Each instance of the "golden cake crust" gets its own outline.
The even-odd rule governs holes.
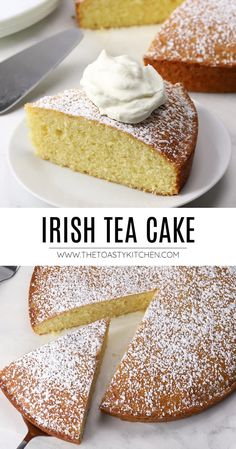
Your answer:
[[[58,339],[38,348],[5,368],[0,373],[0,386],[4,394],[25,419],[49,435],[78,444],[81,440],[93,388],[98,374],[106,340],[109,324],[109,320],[102,320],[63,336]]]
[[[144,58],[145,65],[150,64],[166,79],[172,82],[182,82],[187,90],[203,92],[236,92],[236,5],[234,0],[188,0],[178,7],[166,21],[156,36]]]
[[[82,6],[81,6],[84,2],[84,0],[76,0],[75,3],[76,19],[79,25],[83,28],[83,21],[81,11]]]
[[[159,413],[153,413],[150,417],[145,414],[137,416],[120,411],[119,407],[111,407],[106,405],[105,401],[107,397],[104,397],[104,403],[101,404],[100,409],[102,413],[118,418],[124,421],[133,422],[143,422],[143,423],[147,422],[151,423],[160,422],[170,422],[175,421],[181,419],[187,418],[210,408],[225,399],[236,390],[236,382],[229,387],[225,388],[224,392],[217,396],[217,394],[213,400],[208,400],[204,406],[197,406],[193,407],[189,410],[184,412],[184,415],[182,412],[176,413],[174,417],[169,416],[164,419],[160,418]]]
[[[215,267],[180,267],[174,281],[166,284],[157,294],[146,313],[104,396],[101,406],[101,411],[128,421],[156,422],[169,421],[186,417],[204,410],[223,399],[236,388],[235,308],[236,304],[236,276],[235,269]]]

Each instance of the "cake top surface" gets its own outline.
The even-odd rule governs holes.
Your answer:
[[[101,115],[98,109],[88,98],[82,89],[73,89],[67,90],[55,96],[47,96],[40,99],[34,103],[30,104],[31,107],[42,108],[57,111],[75,117],[82,117],[89,120],[95,121],[122,131],[152,147],[157,151],[176,163],[182,164],[193,150],[192,143],[197,132],[197,114],[194,106],[190,98],[181,84],[172,85],[166,82],[165,84],[167,99],[166,103],[154,111],[147,119],[137,124],[127,124],[119,122],[106,116]]]
[[[236,4],[235,0],[187,0],[173,12],[169,19],[166,20],[160,30],[157,34],[146,55],[146,57],[157,59],[163,59],[173,61],[179,61],[202,64],[212,66],[236,66]]]
[[[58,314],[75,309],[84,305],[89,305],[133,294],[139,293],[157,288],[160,272],[166,269],[162,269],[147,267],[75,267],[71,266],[65,267],[44,267],[35,267],[31,282],[30,291],[30,303],[31,319],[32,325],[36,325]]]
[[[0,373],[0,385],[7,396],[19,410],[25,418],[32,422],[47,433],[52,433],[70,440],[79,441],[81,434],[83,420],[94,375],[102,345],[108,324],[107,320],[101,320],[84,327],[80,328],[74,332],[65,335],[35,350],[12,363]]]
[[[32,324],[35,325],[53,317],[61,313],[73,310],[82,306],[93,304],[157,289],[161,291],[168,285],[174,284],[179,275],[180,271],[180,267],[140,267],[136,266],[120,267],[96,267],[90,266],[72,267],[74,266],[62,267],[55,266],[47,267],[35,267],[33,274],[30,287],[30,307]],[[204,267],[205,276],[216,276],[217,268],[208,267]],[[232,273],[236,273],[232,267]],[[190,266],[187,270],[191,271]]]
[[[102,409],[121,416],[133,416],[149,419],[154,417],[159,421],[175,417],[179,417],[205,407],[224,396],[236,381],[236,320],[236,284],[235,269],[207,267],[181,267],[178,271],[178,277],[174,272],[172,281],[167,283],[157,294],[147,311],[115,374],[102,402]]]

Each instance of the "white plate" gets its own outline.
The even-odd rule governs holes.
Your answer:
[[[125,422],[115,418],[101,414],[98,409],[103,395],[115,369],[135,332],[136,327],[142,318],[142,313],[137,312],[111,320],[108,343],[93,397],[85,429],[84,438],[80,447],[55,438],[42,437],[36,438],[30,442],[26,449],[92,449],[211,449],[236,449],[236,420],[235,395],[231,395],[225,400],[208,410],[192,417],[167,423],[137,423]],[[29,323],[27,305],[28,287],[32,271],[31,267],[22,267],[14,278],[1,284],[0,340],[1,344],[0,363],[0,369],[15,359],[52,339],[55,339],[55,335],[47,335],[39,336],[33,333]],[[26,434],[26,428],[20,415],[0,391],[0,449],[15,449]]]
[[[32,25],[41,20],[52,12],[57,6],[60,0],[8,0],[1,5],[0,12],[0,37],[4,37],[26,28]]]
[[[199,133],[193,166],[189,179],[179,195],[166,197],[143,192],[95,178],[90,176],[74,172],[69,169],[60,167],[49,162],[42,160],[34,155],[34,150],[29,140],[25,121],[21,123],[16,130],[12,138],[9,149],[9,159],[10,165],[17,179],[26,189],[37,197],[55,206],[62,207],[175,207],[183,205],[199,197],[214,186],[224,174],[230,161],[231,145],[228,133],[224,126],[214,115],[201,105],[197,104],[199,120]]]

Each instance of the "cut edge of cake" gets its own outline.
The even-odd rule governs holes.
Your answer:
[[[97,2],[93,0],[76,0],[75,4],[76,10],[76,19],[79,25],[83,28],[96,29],[128,27],[133,26],[148,25],[163,22],[171,13],[183,0],[159,0],[153,1],[142,0],[138,2],[129,0],[127,1],[117,2],[113,0],[109,1],[105,0],[99,1],[99,7]]]
[[[156,290],[152,290],[139,293],[115,298],[94,304],[82,306],[57,314],[53,317],[43,320],[36,321],[34,307],[29,295],[29,312],[31,325],[34,332],[40,335],[63,330],[91,323],[101,319],[109,319],[134,312],[146,310],[146,309],[154,297]]]
[[[99,267],[95,266],[85,267],[35,266],[31,278],[28,294],[28,306],[30,323],[34,331],[39,334],[58,331],[63,329],[86,324],[101,319],[114,317],[133,312],[145,310],[149,305],[158,289],[157,280],[161,275],[161,270],[150,267]]]

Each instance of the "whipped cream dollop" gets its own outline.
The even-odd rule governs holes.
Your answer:
[[[145,67],[141,66],[138,62],[125,55],[114,57],[108,55],[104,49],[95,61],[89,65],[85,69],[81,80],[81,84],[88,97],[98,108],[101,114],[124,123],[136,124],[144,120],[151,115],[152,112],[166,101],[165,88],[163,80],[153,67],[149,65]]]

